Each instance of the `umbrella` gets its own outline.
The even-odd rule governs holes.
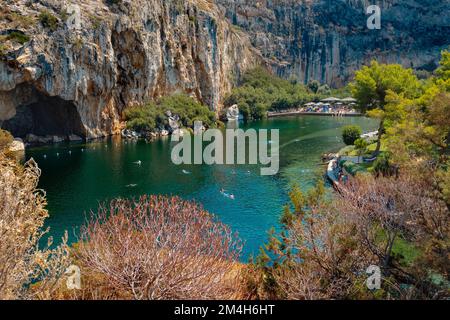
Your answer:
[[[305,106],[312,106],[316,104],[313,102],[308,102],[310,103],[306,103]]]
[[[340,100],[343,102],[352,103],[356,103],[357,101],[357,100],[351,97],[347,97],[347,98]]]
[[[341,100],[341,99],[334,97],[330,97],[322,100],[320,101],[330,103],[340,102]]]

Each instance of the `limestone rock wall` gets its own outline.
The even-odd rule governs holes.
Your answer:
[[[388,63],[400,63],[407,67],[431,70],[437,65],[440,50],[450,46],[450,0],[168,0],[2,0],[0,15],[0,125],[20,114],[17,126],[28,121],[27,125],[33,127],[29,120],[35,112],[44,112],[46,104],[52,104],[51,111],[58,107],[75,108],[80,116],[67,117],[79,120],[85,136],[91,138],[118,132],[123,125],[121,116],[124,108],[175,92],[186,92],[218,111],[224,95],[232,88],[233,84],[245,70],[259,64],[270,65],[278,75],[287,78],[293,77],[305,82],[313,79],[336,86],[345,84],[356,70],[373,59]],[[365,8],[370,4],[379,4],[382,8],[382,30],[369,30],[366,26]],[[23,110],[23,106],[38,106],[33,110]],[[76,122],[67,128],[80,128]]]
[[[294,77],[305,82],[313,79],[336,86],[340,86],[350,79],[356,69],[374,59],[387,63],[400,63],[407,67],[432,70],[438,62],[440,51],[450,45],[450,1],[445,0],[280,0],[217,0],[218,5],[229,20],[250,34],[253,45],[261,51],[264,57],[270,60],[274,69],[279,75],[287,78]],[[374,3],[382,8],[382,30],[368,30],[366,8]]]
[[[11,32],[18,31],[30,37],[30,41],[23,44],[12,41],[4,42],[8,45],[0,48],[0,123],[14,117],[19,107],[36,103],[44,95],[60,99],[75,105],[88,138],[98,137],[118,132],[122,126],[121,115],[124,108],[174,92],[185,92],[197,98],[215,110],[220,109],[222,96],[232,87],[234,81],[244,70],[261,62],[259,54],[251,45],[247,35],[233,27],[222,17],[214,2],[206,0],[115,0],[97,0],[69,1],[47,0],[36,1],[22,0],[2,0],[2,11],[0,15],[0,36],[7,40]]]

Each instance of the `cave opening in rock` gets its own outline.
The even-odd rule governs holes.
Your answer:
[[[73,102],[64,100],[59,97],[51,97],[34,90],[30,103],[21,105],[16,108],[16,115],[11,119],[2,123],[2,128],[8,130],[16,137],[24,138],[31,134],[42,137],[56,136],[62,139],[68,139],[71,135],[75,135],[81,138],[86,138],[86,133],[77,109]]]

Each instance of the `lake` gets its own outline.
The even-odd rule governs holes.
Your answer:
[[[175,165],[171,162],[171,147],[170,138],[164,138],[148,144],[144,141],[126,142],[117,137],[80,144],[62,144],[31,149],[27,151],[26,157],[35,159],[42,171],[40,185],[47,193],[49,216],[47,224],[51,229],[50,233],[58,242],[65,230],[69,231],[70,241],[76,241],[76,234],[79,226],[84,223],[88,212],[97,208],[99,203],[118,197],[130,197],[148,194],[178,195],[184,199],[194,200],[199,203],[238,233],[240,237],[245,243],[242,258],[244,262],[253,254],[258,254],[259,247],[268,239],[267,233],[273,226],[278,227],[283,205],[287,202],[287,193],[293,184],[299,184],[303,189],[311,188],[318,173],[323,175],[325,168],[321,164],[321,154],[328,152],[337,151],[344,146],[341,135],[341,127],[350,124],[360,125],[366,131],[377,130],[377,123],[373,120],[361,117],[338,118],[322,116],[299,116],[297,117],[275,118],[238,125],[243,129],[280,129],[280,173],[275,176],[260,176],[260,166],[200,165],[201,166]],[[220,192],[222,188],[235,195],[235,201],[225,197]],[[136,165],[136,161],[141,161],[142,165]]]

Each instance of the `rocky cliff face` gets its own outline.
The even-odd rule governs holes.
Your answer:
[[[235,78],[243,71],[259,62],[260,58],[249,42],[248,36],[232,27],[220,14],[218,9],[211,1],[203,0],[184,1],[180,0],[109,0],[69,1],[47,0],[34,1],[24,0],[2,0],[2,10],[0,14],[0,35],[3,44],[0,50],[0,123],[20,136],[27,133],[68,135],[72,133],[92,138],[114,133],[121,129],[121,112],[125,107],[141,103],[166,94],[178,91],[185,92],[208,104],[213,109],[219,108],[223,96],[231,87]]]
[[[278,1],[266,0],[216,0],[219,6],[230,21],[250,34],[253,43],[271,63],[278,74],[284,77],[292,76],[306,82],[313,79],[336,86],[344,84],[360,66],[374,59],[387,63],[400,63],[407,67],[433,69],[437,63],[440,51],[450,44],[450,0],[384,0],[380,1],[356,0],[282,0]],[[368,30],[366,8],[373,4],[378,4],[381,8],[382,25],[380,30]]]
[[[271,66],[280,76],[297,78],[305,82],[314,79],[336,86],[344,84],[359,67],[374,58],[387,63],[401,63],[407,67],[433,69],[439,58],[439,51],[450,44],[450,0],[386,0],[370,2],[366,0],[83,0],[2,0],[0,15],[0,125],[21,136],[31,133],[42,135],[79,135],[91,138],[117,132],[122,128],[121,115],[124,108],[177,91],[185,92],[208,104],[214,110],[219,110],[223,96],[246,69],[261,63]],[[382,7],[382,30],[369,30],[366,25],[365,7],[377,3]]]

